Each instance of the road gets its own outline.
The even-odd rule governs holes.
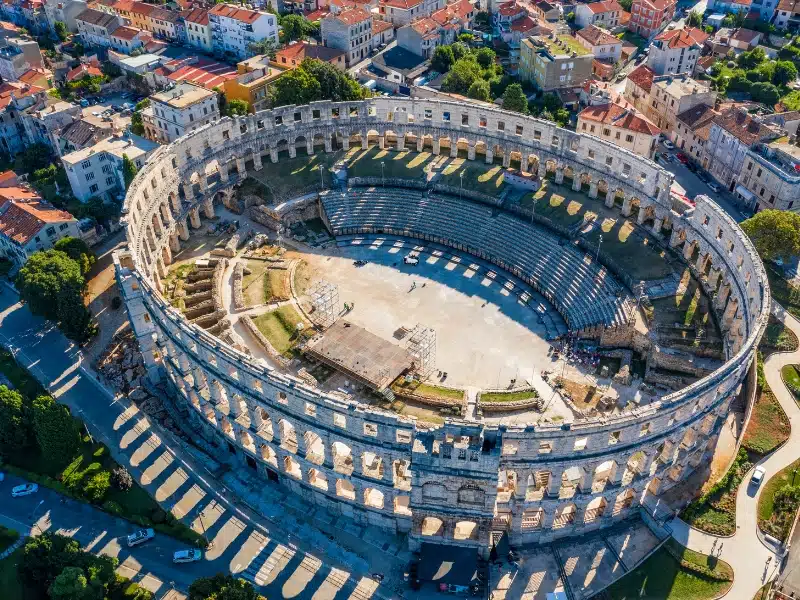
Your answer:
[[[722,544],[721,558],[734,567],[735,581],[726,599],[735,600],[751,600],[760,587],[768,580],[776,577],[779,561],[774,548],[764,543],[758,535],[757,520],[758,499],[764,486],[756,488],[749,483],[752,470],[746,474],[737,492],[736,503],[736,534],[729,538],[721,538],[690,528],[685,522],[676,518],[669,524],[676,539],[691,549],[708,554],[716,544]],[[800,407],[782,381],[781,368],[786,365],[800,363],[800,349],[793,352],[772,353],[764,362],[764,373],[770,387],[790,421],[791,433],[787,442],[777,450],[756,464],[765,467],[767,480],[800,456]],[[771,313],[800,337],[800,322],[775,302]]]
[[[110,540],[135,529],[131,524],[107,516],[85,504],[59,506],[51,492],[42,489],[39,493],[51,515],[52,526],[87,538],[98,553],[108,546],[125,566],[127,575],[161,595],[167,591],[170,580],[183,591],[194,577],[228,571],[255,583],[268,598],[366,598],[391,596],[385,581],[380,590],[361,566],[333,540],[314,538],[284,529],[298,526],[294,520],[279,514],[271,520],[252,510],[233,494],[170,434],[162,431],[124,397],[118,399],[95,379],[80,350],[68,341],[55,326],[31,314],[10,289],[0,285],[0,341],[14,352],[18,361],[41,381],[58,401],[65,404],[89,425],[93,434],[108,446],[114,458],[127,467],[136,480],[164,507],[199,532],[204,531],[213,544],[199,564],[174,566],[168,561],[178,541],[160,539],[131,551]],[[32,508],[31,500],[21,499],[22,512],[3,501],[0,514],[26,524],[25,506]],[[267,484],[260,494],[275,493]],[[372,561],[381,564],[380,552]],[[80,519],[68,511],[80,511]]]

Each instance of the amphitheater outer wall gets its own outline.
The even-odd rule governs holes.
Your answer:
[[[513,543],[544,542],[615,524],[688,475],[713,452],[730,404],[740,391],[769,315],[770,295],[765,271],[752,245],[732,219],[704,195],[693,208],[672,206],[669,191],[673,176],[650,161],[592,137],[561,129],[551,123],[499,110],[441,101],[378,98],[364,101],[291,106],[210,124],[158,149],[132,182],[123,207],[129,249],[114,254],[118,282],[151,379],[167,380],[190,416],[188,425],[218,446],[221,459],[235,453],[245,466],[282,483],[315,504],[362,522],[408,534],[412,549],[422,541],[456,543],[488,551],[490,532],[508,531]],[[404,147],[409,141],[436,153],[466,150],[471,158],[484,154],[488,163],[502,155],[504,165],[519,159],[521,166],[543,174],[554,169],[557,182],[568,172],[595,197],[604,192],[609,208],[621,199],[623,215],[638,206],[638,222],[660,236],[669,229],[669,246],[682,253],[711,298],[726,341],[726,362],[714,373],[681,390],[619,416],[579,419],[571,423],[500,427],[452,419],[433,429],[418,426],[414,419],[379,410],[313,388],[242,353],[188,321],[161,296],[160,278],[192,228],[201,227],[201,215],[213,217],[215,198],[266,160],[277,161],[284,150],[292,157],[303,142],[310,153],[376,140],[381,147]]]

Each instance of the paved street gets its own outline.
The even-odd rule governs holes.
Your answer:
[[[171,580],[182,590],[197,576],[228,570],[260,585],[262,593],[271,598],[353,598],[388,597],[389,574],[396,575],[399,568],[377,550],[369,554],[371,566],[388,574],[380,589],[369,577],[365,562],[324,536],[291,535],[302,525],[280,513],[267,518],[237,500],[201,462],[183,449],[179,440],[161,430],[125,398],[117,398],[95,380],[95,374],[83,365],[83,355],[52,324],[32,315],[9,289],[0,286],[0,340],[14,351],[20,364],[30,370],[58,400],[89,424],[93,434],[110,447],[112,454],[164,506],[197,531],[204,531],[213,543],[201,563],[174,567],[169,559],[178,542],[161,539],[130,552],[112,540],[136,528],[82,504],[58,506],[51,491],[39,491],[50,513],[51,527],[75,532],[84,541],[93,539],[92,550],[115,552],[126,567],[126,574],[161,595],[167,592]],[[9,519],[29,524],[25,509],[8,508],[4,499],[0,513]],[[279,494],[273,486],[261,487],[260,495]],[[30,497],[21,501],[32,509],[35,505]]]

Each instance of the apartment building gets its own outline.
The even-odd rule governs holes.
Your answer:
[[[323,19],[321,25],[321,33],[323,45],[346,52],[345,61],[347,67],[353,66],[370,55],[372,31],[372,14],[361,8],[352,8],[336,14],[330,14]]]
[[[713,120],[719,113],[711,106],[700,104],[678,115],[674,129],[675,135],[674,145],[698,163],[702,162],[705,146],[708,141]]]
[[[800,209],[800,148],[788,142],[774,142],[757,144],[747,152],[737,184],[734,189],[734,194],[755,212],[766,209],[792,210],[796,212]]]
[[[662,130],[674,139],[673,128],[677,122],[677,116],[698,105],[714,106],[718,94],[707,83],[693,79],[688,74],[656,76],[651,69],[641,66],[629,75],[624,93],[625,99],[631,103]]]
[[[633,0],[630,19],[628,23],[628,29],[633,32],[638,34],[647,39],[649,39],[656,35],[663,27],[673,19],[675,12],[676,0]]]
[[[64,23],[69,31],[75,33],[77,29],[76,17],[88,8],[87,4],[85,0],[45,0],[44,5],[45,15],[50,29],[53,30],[55,22],[60,22]]]
[[[199,86],[183,82],[172,88],[150,96],[151,103],[142,113],[146,136],[150,139],[164,144],[172,142],[186,133],[210,122],[220,118],[217,93]]]
[[[628,104],[609,103],[601,105],[589,106],[578,114],[576,131],[603,139],[646,158],[652,158],[660,132],[659,128],[632,106]]]
[[[29,188],[16,185],[4,185],[0,190],[0,255],[13,262],[16,268],[23,266],[30,255],[37,251],[51,249],[58,240],[68,236],[79,238],[80,234],[77,221],[69,212],[58,209],[44,200],[36,193]]]
[[[446,0],[380,0],[378,7],[378,11],[381,19],[389,22],[395,27],[401,27],[407,25],[416,19],[423,17],[429,16],[434,12],[446,6]]]
[[[227,4],[218,4],[211,9],[208,14],[214,51],[224,55],[228,55],[243,59],[256,54],[250,50],[250,44],[266,39],[271,39],[278,43],[278,29],[277,16],[266,12],[245,9]]]
[[[800,24],[800,0],[780,0],[776,8],[774,15],[774,24],[777,28],[782,29],[797,28]]]
[[[47,89],[13,81],[6,81],[0,85],[0,152],[13,156],[22,151],[29,144],[22,116],[23,111],[36,105],[43,104],[47,97]]]
[[[620,26],[624,9],[614,0],[606,0],[606,1],[587,3],[589,4],[577,4],[575,8],[575,24],[581,28],[591,25],[597,25],[607,29],[611,29]]]
[[[606,80],[611,77],[621,56],[622,46],[622,41],[606,31],[594,25],[590,25],[576,32],[576,39],[594,56],[593,67],[593,73],[602,80]]]
[[[149,32],[157,38],[174,41],[179,39],[179,22],[181,16],[179,12],[168,10],[155,5],[133,0],[101,0],[94,6],[99,10],[119,15],[132,27]]]
[[[61,159],[66,171],[73,193],[78,200],[85,202],[93,197],[110,198],[121,198],[125,191],[122,165],[123,157],[127,156],[140,170],[152,153],[158,148],[159,144],[133,134],[127,133],[103,140],[93,146],[64,155]]]
[[[111,46],[111,36],[113,32],[123,24],[123,20],[119,16],[89,8],[76,17],[76,24],[78,33],[87,45],[97,47],[107,47]]]
[[[346,52],[337,49],[315,44],[311,44],[306,41],[293,41],[288,44],[276,52],[275,57],[272,61],[273,65],[286,68],[296,68],[305,58],[320,60],[334,65],[343,70],[345,69],[345,58]]]
[[[183,12],[187,43],[193,47],[209,53],[213,51],[213,43],[208,12],[206,9],[195,8]]]
[[[148,41],[153,40],[150,33],[133,27],[125,26],[120,26],[110,35],[110,47],[119,52],[130,55],[132,51],[143,47]]]
[[[223,85],[225,96],[228,101],[235,99],[247,102],[251,113],[269,108],[269,86],[288,69],[296,66],[287,67],[275,66],[266,55],[258,55],[237,63],[237,74],[235,78],[226,79]]]
[[[432,57],[436,47],[444,43],[441,39],[440,34],[439,24],[430,17],[424,17],[418,19],[407,25],[400,27],[397,32],[397,42],[398,46],[421,57],[428,59]]]
[[[693,74],[697,60],[709,35],[697,28],[689,28],[685,29],[668,29],[657,35],[651,44],[647,61],[647,65],[653,70],[656,75],[660,75],[684,73]]]
[[[541,90],[548,91],[564,88],[577,88],[592,76],[593,56],[576,38],[567,34],[555,35],[547,36],[535,36],[522,40],[520,47],[519,75],[521,79],[532,82]]]
[[[20,112],[20,119],[25,130],[25,136],[27,144],[42,143],[55,150],[58,148],[58,135],[61,130],[81,118],[81,109],[79,105],[52,98],[45,98],[44,101],[39,102],[25,109]]]

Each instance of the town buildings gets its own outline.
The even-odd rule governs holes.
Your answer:
[[[378,7],[379,14],[381,19],[389,22],[395,27],[401,27],[407,25],[417,18],[429,16],[435,11],[443,8],[447,5],[445,0],[381,0]]]
[[[86,43],[91,46],[108,47],[111,45],[111,35],[116,29],[122,25],[122,19],[116,15],[89,8],[76,17],[77,32]]]
[[[592,76],[593,56],[576,38],[566,34],[548,36],[535,36],[522,40],[520,47],[520,60],[519,73],[521,79],[532,82],[542,91],[550,91],[562,88],[577,88]]]
[[[687,73],[691,75],[694,73],[696,62],[709,35],[697,28],[689,28],[687,29],[668,29],[657,35],[651,44],[647,62],[647,66],[653,70],[656,75]]]
[[[56,22],[63,22],[66,26],[68,31],[73,32],[77,32],[77,28],[76,17],[87,9],[87,3],[83,0],[45,0],[44,7],[46,18],[52,29]]]
[[[372,35],[372,14],[362,8],[350,8],[336,14],[330,14],[321,21],[321,33],[323,45],[346,52],[345,61],[347,67],[353,66],[370,55],[372,45],[371,41]]]
[[[218,100],[216,92],[184,82],[179,84],[174,87],[150,96],[151,105],[142,112],[143,121],[147,138],[164,144],[169,143],[189,132],[209,122],[220,118]]]
[[[647,158],[652,158],[660,132],[659,128],[628,103],[620,104],[614,102],[587,107],[577,115],[577,132],[595,136],[610,142],[619,147],[624,148]]]
[[[274,66],[267,55],[259,55],[237,63],[237,77],[224,80],[223,89],[227,102],[236,99],[247,102],[251,112],[257,112],[268,107],[269,103],[269,86],[289,68],[293,68],[297,65],[289,67]]]
[[[191,46],[208,53],[213,52],[213,43],[209,18],[208,11],[204,9],[196,8],[184,12],[184,19],[187,41]]]
[[[800,0],[780,0],[776,8],[774,18],[774,25],[780,29],[787,29],[791,27],[797,28],[800,24]]]
[[[590,25],[576,32],[576,39],[594,56],[593,67],[593,73],[601,79],[609,79],[621,57],[622,41],[606,31],[594,25]]]
[[[586,4],[578,3],[575,8],[575,24],[580,27],[585,27],[589,25],[597,25],[609,29],[613,29],[621,24],[622,17],[624,10],[615,0],[607,0],[599,2],[594,2]]]
[[[676,123],[678,115],[698,105],[714,106],[717,94],[707,83],[693,79],[688,74],[656,76],[651,69],[642,65],[629,74],[624,93],[624,97],[662,130],[674,137],[672,130]]]
[[[757,143],[746,153],[741,171],[733,193],[755,212],[766,209],[792,210],[797,211],[800,207],[800,148],[788,143],[775,141],[768,143]]]
[[[218,4],[209,11],[208,15],[214,51],[224,55],[232,56],[242,59],[257,54],[250,49],[250,44],[268,39],[278,42],[278,31],[277,16],[269,13],[245,9],[227,4]]]
[[[306,41],[293,41],[288,44],[276,52],[273,64],[280,67],[293,68],[299,66],[302,61],[307,58],[312,59],[317,59],[334,65],[343,70],[345,69],[345,58],[346,52],[338,49],[310,43]]]
[[[628,29],[633,32],[638,34],[647,39],[651,38],[655,35],[668,23],[673,19],[675,12],[676,0],[633,0],[630,20],[628,24]]]
[[[674,129],[675,137],[674,144],[685,154],[697,163],[701,163],[707,141],[708,141],[713,120],[719,114],[711,105],[699,104],[679,114]]]

